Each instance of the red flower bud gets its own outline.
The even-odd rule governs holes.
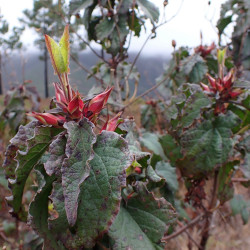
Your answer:
[[[229,73],[223,78],[223,83],[224,87],[228,89],[232,87],[234,79],[234,69],[231,69]]]
[[[82,114],[82,112],[84,104],[80,96],[79,92],[76,93],[76,94],[70,102],[69,101],[68,108],[68,112],[72,115],[70,116],[74,119],[78,119],[81,118]]]
[[[119,125],[120,124],[124,122],[123,119],[120,118],[120,117],[122,113],[123,112],[119,112],[117,115],[110,120],[106,122],[101,130],[102,132],[102,130],[111,131],[115,131],[115,130]]]
[[[216,89],[216,79],[211,76],[212,75],[207,74],[207,78],[211,87],[214,89]]]
[[[206,91],[210,93],[211,91],[208,85],[204,84],[201,82],[200,83],[200,84],[203,90]]]
[[[94,97],[89,103],[87,110],[93,113],[93,114],[97,114],[101,112],[101,111],[104,107],[106,104],[110,94],[113,88],[112,86],[111,88],[107,88],[104,92]]]
[[[66,121],[65,117],[59,115],[55,115],[48,113],[43,113],[31,112],[33,113],[28,113],[28,115],[34,117],[43,124],[47,125],[51,125],[55,127],[59,127]]]
[[[229,95],[232,97],[230,98],[235,98],[240,95],[243,91],[239,89],[234,89],[234,90],[229,92]]]
[[[217,91],[222,92],[224,89],[224,87],[220,78],[216,79],[215,83]]]

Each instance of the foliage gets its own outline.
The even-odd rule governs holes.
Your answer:
[[[136,143],[136,137],[130,129],[134,126],[132,121],[124,122],[119,130],[120,134],[114,132],[123,121],[120,119],[121,113],[106,121],[101,127],[100,118],[102,110],[107,102],[112,88],[92,97],[83,99],[79,93],[73,90],[69,82],[68,74],[69,62],[69,30],[67,25],[59,44],[48,36],[45,37],[53,67],[59,79],[59,83],[54,83],[56,97],[52,104],[53,108],[43,113],[33,112],[28,114],[38,120],[20,127],[17,133],[11,140],[5,155],[5,160],[3,165],[12,195],[7,197],[8,203],[12,208],[11,214],[23,221],[27,221],[32,227],[43,239],[43,244],[48,249],[65,249],[94,248],[96,244],[103,246],[110,246],[117,250],[126,247],[140,247],[147,246],[151,249],[164,249],[160,242],[170,225],[174,225],[176,215],[172,206],[166,199],[168,197],[158,197],[151,190],[153,185],[158,186],[159,179],[164,186],[166,177],[173,172],[165,172],[161,165],[156,168],[163,177],[157,175],[149,163],[150,154],[142,152],[138,147],[133,148],[132,143]],[[28,178],[34,171],[36,178],[35,196],[29,205],[28,212],[22,202],[24,189]],[[143,213],[151,216],[145,225]],[[147,172],[144,177],[140,168]],[[124,242],[121,236],[129,239]],[[124,222],[128,225],[124,231]],[[134,232],[133,238],[129,236]],[[147,186],[149,180],[151,186]]]
[[[245,69],[248,70],[250,69],[250,65],[249,61],[250,57],[250,50],[249,46],[250,36],[249,32],[250,24],[250,6],[249,1],[245,0],[241,1],[242,0],[229,0],[223,4],[222,3],[221,9],[220,18],[217,23],[217,27],[219,31],[219,35],[222,36],[225,30],[230,24],[234,24],[234,29],[232,35],[233,57],[236,64],[238,65],[242,64]]]
[[[10,135],[14,135],[17,131],[19,126],[22,124],[27,124],[26,113],[29,110],[39,111],[40,99],[35,87],[29,86],[29,82],[25,82],[25,83],[14,88],[8,91],[5,96],[3,109],[0,114],[0,131],[5,131],[6,127],[9,127],[10,131]]]
[[[160,94],[168,100],[148,100],[141,111],[141,123],[144,127],[143,133],[141,137],[141,144],[153,153],[151,165],[159,176],[166,178],[167,187],[158,189],[162,193],[172,194],[171,202],[181,214],[182,208],[176,200],[177,185],[173,181],[176,177],[175,169],[180,170],[180,178],[184,178],[187,191],[184,201],[192,205],[197,212],[203,211],[207,213],[208,209],[221,206],[231,199],[232,214],[241,214],[244,224],[247,223],[248,213],[247,202],[240,196],[234,196],[234,188],[233,179],[238,168],[244,176],[242,184],[249,187],[249,132],[249,87],[249,83],[242,79],[238,80],[236,76],[236,68],[227,67],[226,49],[217,51],[218,68],[216,72],[206,59],[214,57],[203,52],[203,64],[211,74],[219,73],[216,77],[206,74],[206,80],[202,68],[197,71],[203,76],[199,79],[193,78],[189,75],[197,63],[197,58],[201,57],[203,48],[198,47],[193,55],[189,55],[188,51],[183,48],[175,52],[164,76],[159,80],[164,84]],[[205,189],[207,180],[213,180],[214,184],[211,202],[207,207],[205,201],[209,195]],[[206,231],[201,236],[201,245],[205,246],[208,236]],[[159,171],[159,166],[167,165],[163,171]],[[164,91],[173,91],[174,95],[165,94]],[[159,135],[154,134],[157,127]],[[209,225],[209,216],[205,225]],[[202,78],[205,83],[200,83]],[[190,63],[185,64],[186,60]]]

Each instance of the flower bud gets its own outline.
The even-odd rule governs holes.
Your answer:
[[[55,127],[60,127],[62,123],[66,121],[65,117],[59,115],[55,115],[48,113],[43,113],[31,112],[33,113],[28,113],[29,116],[31,116],[35,118],[43,124],[46,125],[51,125]]]
[[[107,88],[104,92],[94,97],[89,103],[88,107],[88,111],[90,111],[94,114],[96,114],[100,113],[102,109],[103,109],[107,102],[110,94],[113,88],[112,86],[111,88]]]

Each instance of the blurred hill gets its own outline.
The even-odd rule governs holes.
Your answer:
[[[39,53],[28,53],[24,54],[14,54],[10,57],[4,57],[3,72],[3,82],[5,91],[13,86],[21,83],[25,80],[31,80],[33,85],[36,87],[41,97],[44,97],[44,63],[39,58]],[[137,61],[136,66],[140,74],[140,78],[138,94],[143,92],[155,84],[155,79],[163,73],[163,65],[168,63],[169,58],[162,56],[141,55]],[[96,82],[94,78],[87,79],[87,73],[77,66],[75,62],[71,60],[70,65],[70,79],[72,86],[77,86],[81,93],[87,93],[88,91]],[[84,52],[77,56],[79,60],[86,68],[90,69],[98,62],[98,58],[90,52]],[[57,77],[53,73],[52,65],[49,62],[49,70],[50,96],[54,96],[54,92],[52,86],[53,81],[57,81]],[[130,53],[129,62],[132,62],[136,55],[136,53]]]

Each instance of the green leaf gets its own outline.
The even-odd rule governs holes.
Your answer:
[[[231,139],[232,135],[231,129],[237,125],[239,121],[238,117],[234,114],[229,111],[225,114],[222,114],[216,117],[211,117],[210,120],[205,120],[199,124],[198,123],[195,127],[184,132],[181,139],[182,152],[185,157],[178,161],[178,165],[181,169],[184,174],[199,174],[199,173],[204,175],[213,169],[217,164],[221,164],[225,163],[232,151],[235,142]]]
[[[88,119],[84,118],[78,123],[71,121],[64,124],[64,127],[67,131],[68,135],[66,147],[65,151],[66,157],[63,162],[61,170],[62,174],[62,181],[63,191],[65,199],[65,207],[68,220],[69,223],[72,227],[75,223],[77,218],[78,201],[78,197],[80,192],[80,186],[89,175],[90,171],[89,161],[93,158],[92,146],[96,139],[93,129],[94,126]]]
[[[197,86],[199,89],[189,96],[185,103],[184,107],[182,110],[182,115],[180,123],[183,128],[185,128],[191,126],[195,120],[199,119],[201,116],[202,109],[211,106],[211,102],[210,100],[198,86]]]
[[[138,181],[135,192],[138,194],[128,200],[127,204],[123,204],[120,209],[120,211],[116,219],[111,226],[108,233],[109,237],[114,241],[112,248],[113,250],[122,249],[145,249],[149,250],[162,249],[158,244],[170,225],[174,224],[176,215],[172,206],[164,198],[156,199],[152,193],[148,192],[144,184]]]
[[[81,10],[84,9],[93,3],[93,0],[71,0],[69,5],[70,9],[70,14],[72,14],[70,15],[75,14]]]
[[[169,163],[162,161],[156,163],[155,171],[157,174],[165,179],[167,184],[172,191],[176,192],[178,189],[178,184],[176,172],[176,169],[172,167]]]
[[[69,226],[66,213],[64,200],[63,189],[61,182],[55,182],[57,181],[53,182],[53,188],[51,194],[49,198],[52,202],[53,206],[53,210],[57,216],[53,216],[53,212],[52,214],[48,219],[48,227],[53,233],[57,234],[57,238],[60,238],[62,234],[63,236]]]
[[[152,166],[148,165],[150,166],[147,167],[146,174],[149,179],[150,180],[154,182],[158,182],[162,180],[162,179],[155,171]]]
[[[29,215],[28,220],[29,222],[35,230],[36,231],[44,238],[44,247],[46,246],[47,249],[51,249],[55,250],[64,249],[63,247],[59,247],[53,235],[48,228],[48,221],[47,223],[48,215],[48,197],[50,193],[52,188],[52,184],[56,177],[52,176],[48,176],[45,171],[43,167],[43,164],[39,164],[35,168],[39,182],[38,190],[36,195],[30,205],[29,210]]]
[[[139,6],[143,11],[148,18],[153,22],[157,22],[159,17],[159,9],[151,2],[147,0],[138,0],[136,1]]]
[[[204,78],[206,73],[208,72],[208,68],[205,62],[203,62],[205,61],[201,62],[200,61],[196,63],[192,69],[189,75],[189,82],[194,83],[198,83]]]
[[[113,31],[115,27],[115,22],[113,18],[110,19],[106,17],[100,21],[96,26],[96,33],[97,39],[101,40],[102,41],[103,39],[108,37]]]
[[[126,185],[126,168],[130,166],[132,162],[132,159],[129,153],[127,142],[120,136],[113,132],[104,131],[99,135],[97,136],[97,140],[93,147],[94,153],[94,157],[90,162],[90,176],[85,180],[81,186],[81,191],[79,197],[78,217],[75,227],[77,233],[72,243],[68,241],[68,243],[77,245],[78,250],[81,245],[87,248],[92,248],[95,244],[95,239],[106,231],[112,223],[118,213],[121,199],[121,188]]]
[[[232,210],[232,215],[241,214],[242,220],[243,220],[243,224],[246,224],[248,222],[250,203],[245,201],[242,195],[235,195],[233,199],[230,201],[230,205]]]
[[[55,135],[56,135],[62,131],[62,129],[58,129],[53,127],[44,127],[35,127],[33,136],[31,138],[27,138],[27,134],[22,134],[26,139],[27,147],[26,151],[18,151],[15,159],[17,162],[17,167],[15,173],[15,179],[9,179],[9,185],[12,192],[12,196],[7,198],[9,204],[13,209],[12,214],[18,217],[22,220],[26,220],[26,213],[22,205],[22,201],[23,191],[26,181],[30,173],[33,168],[38,162],[45,152],[52,141]],[[16,144],[18,140],[22,146],[23,142],[21,142],[21,137],[14,137],[16,142]],[[30,126],[29,129],[30,132]]]
[[[68,73],[69,71],[69,26],[67,25],[64,30],[63,36],[62,37],[58,45],[52,38],[47,35],[45,35],[45,40],[47,48],[49,52],[52,64],[53,67],[56,74]]]
[[[66,143],[67,141],[65,137],[65,133],[61,133],[56,137],[50,145],[49,148],[49,157],[47,161],[44,164],[45,169],[47,174],[51,176],[53,174],[55,174],[57,176],[61,176],[61,167],[63,163],[64,158],[66,157],[65,152]]]
[[[147,162],[147,161],[150,157],[150,153],[141,151],[141,147],[139,142],[132,131],[129,131],[125,138],[128,143],[130,154],[134,157],[136,161],[138,161],[142,160]]]
[[[148,132],[145,132],[140,139],[140,140],[144,147],[148,148],[151,151],[158,155],[160,155],[163,160],[167,160],[167,159],[162,148],[161,144],[159,142],[159,136],[156,134]]]
[[[229,16],[218,20],[218,22],[216,26],[218,28],[220,36],[222,34],[224,30],[232,21],[232,16],[234,15],[231,15]]]
[[[233,184],[231,180],[232,175],[234,171],[234,166],[239,163],[239,161],[235,161],[233,162],[229,162],[221,167],[219,170],[218,179],[218,191],[217,195],[222,205],[227,201],[233,198],[234,196],[234,189]]]
[[[181,153],[181,148],[177,143],[173,137],[169,134],[165,134],[167,135],[162,136],[159,138],[159,142],[160,142],[165,154],[169,160],[170,160],[173,165],[175,165],[176,161],[181,158],[183,157]]]

